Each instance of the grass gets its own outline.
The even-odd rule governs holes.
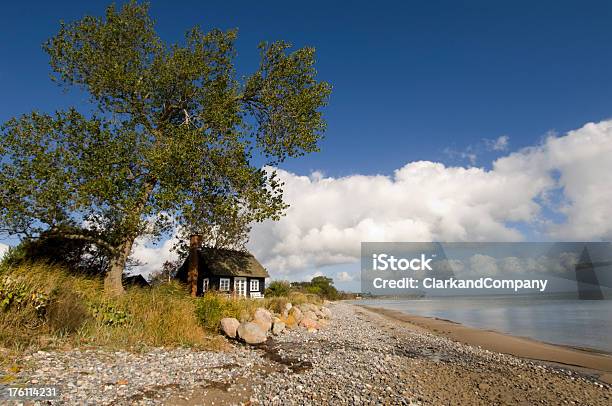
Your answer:
[[[242,322],[247,321],[251,319],[256,309],[260,307],[266,308],[279,315],[285,309],[285,305],[289,302],[296,305],[307,303],[321,303],[319,296],[311,295],[298,292],[291,292],[285,297],[274,297],[254,300],[248,299],[235,299],[212,292],[209,292],[202,297],[197,299],[196,304],[196,314],[201,324],[211,332],[218,332],[221,319],[227,317],[232,317],[237,319]]]
[[[297,305],[308,302],[320,303],[318,296],[293,291],[285,297],[272,297],[258,300],[234,299],[211,292],[200,298],[193,298],[187,294],[184,286],[176,282],[165,284],[150,288],[131,287],[121,297],[111,298],[103,295],[103,283],[101,279],[71,274],[61,267],[40,263],[33,263],[16,266],[0,266],[0,365],[1,369],[18,368],[15,363],[16,356],[26,350],[83,347],[99,347],[137,351],[149,347],[188,347],[217,350],[222,349],[225,342],[218,334],[222,317],[234,317],[241,321],[250,320],[257,307],[264,307],[281,314],[287,302]]]
[[[220,349],[223,344],[220,338],[207,332],[210,328],[200,322],[196,315],[197,300],[187,295],[181,285],[174,283],[151,288],[130,287],[120,298],[109,298],[103,294],[103,284],[101,279],[72,275],[62,268],[45,264],[26,264],[0,270],[0,347],[11,352],[22,352],[26,349],[40,349],[81,346],[101,346],[117,349],[136,350],[152,346],[182,346],[206,349]]]

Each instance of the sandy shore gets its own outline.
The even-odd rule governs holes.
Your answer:
[[[300,328],[275,337],[257,348],[228,341],[226,351],[218,352],[157,348],[141,353],[114,352],[102,349],[39,352],[29,355],[26,361],[30,368],[20,371],[14,383],[59,385],[62,389],[62,397],[50,404],[140,405],[331,405],[610,405],[612,401],[612,386],[597,380],[590,375],[560,366],[527,359],[464,344],[442,335],[429,333],[436,327],[386,314],[345,303],[331,304],[332,317],[330,324],[314,334]]]
[[[362,306],[372,311],[391,319],[405,324],[410,327],[419,331],[426,331],[469,345],[480,347],[484,349],[528,359],[542,361],[552,364],[570,368],[582,373],[594,376],[606,383],[612,384],[612,356],[609,354],[546,343],[526,338],[512,336],[493,331],[479,329],[466,326],[452,321],[435,318],[412,315],[399,311],[368,306]]]

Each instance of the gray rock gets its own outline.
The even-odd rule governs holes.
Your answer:
[[[221,321],[221,329],[225,335],[226,335],[231,338],[236,338],[236,336],[237,330],[240,325],[240,323],[237,319],[233,318],[223,318]]]
[[[241,323],[237,330],[238,336],[244,341],[249,344],[259,344],[265,342],[267,338],[265,329],[264,331],[259,324],[252,322]]]

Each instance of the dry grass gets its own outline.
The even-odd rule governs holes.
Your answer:
[[[120,298],[105,297],[101,279],[74,275],[59,267],[39,263],[8,267],[0,267],[0,369],[7,371],[15,366],[16,356],[26,350],[67,348],[83,346],[93,346],[136,351],[155,346],[175,347],[179,346],[218,350],[224,348],[225,342],[218,334],[221,317],[234,317],[241,321],[250,320],[257,307],[265,307],[280,314],[288,301],[296,305],[308,302],[320,303],[318,296],[295,292],[286,297],[273,297],[257,300],[237,299],[211,293],[199,298],[191,298],[180,283],[171,283],[151,288],[130,287]]]
[[[187,295],[179,284],[170,284],[153,288],[131,288],[120,298],[109,298],[104,295],[102,281],[95,278],[71,275],[63,269],[45,264],[29,264],[0,270],[0,303],[12,289],[14,297],[19,297],[19,301],[14,300],[0,312],[0,346],[11,351],[21,352],[26,349],[89,345],[123,349],[136,350],[152,346],[184,346],[209,349],[220,349],[223,345],[220,339],[207,333],[196,317],[196,300]]]

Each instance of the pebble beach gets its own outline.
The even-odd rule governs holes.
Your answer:
[[[19,381],[28,384],[58,385],[62,390],[60,399],[40,404],[143,405],[399,405],[610,405],[612,401],[612,387],[593,376],[570,369],[528,360],[467,345],[417,329],[367,309],[343,302],[331,304],[332,317],[328,325],[314,333],[301,328],[288,330],[258,346],[250,346],[228,340],[226,350],[218,352],[157,348],[140,353],[112,352],[97,349],[50,352],[40,351],[26,356],[29,367],[18,374]]]

